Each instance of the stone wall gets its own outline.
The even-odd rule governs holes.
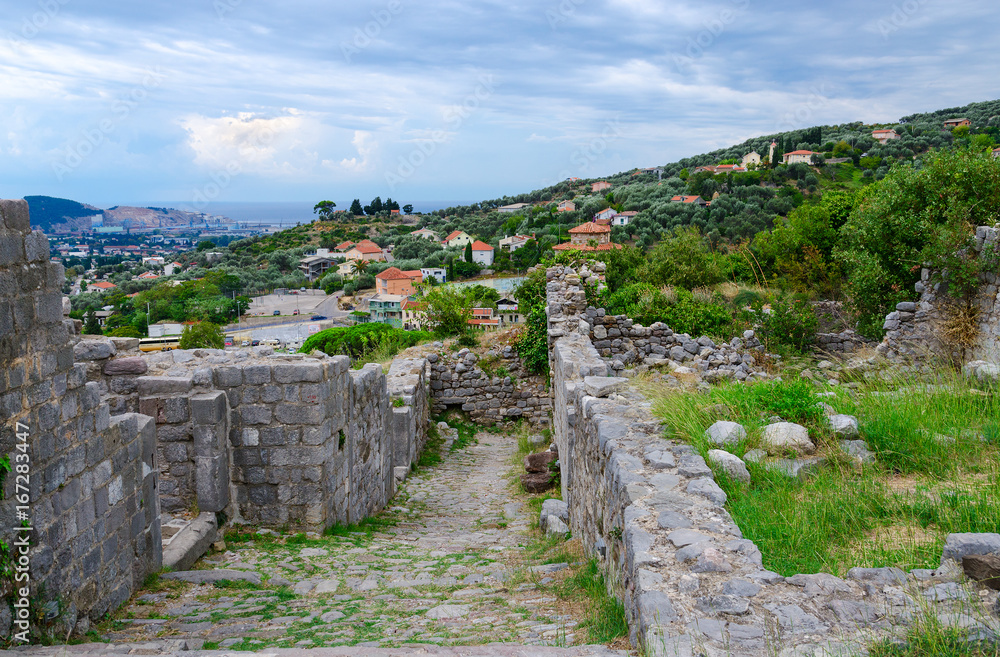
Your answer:
[[[352,371],[348,358],[275,353],[268,347],[235,350],[199,349],[142,354],[120,340],[83,338],[77,346],[88,360],[88,373],[120,408],[137,408],[155,418],[161,477],[161,503],[166,510],[224,511],[237,521],[276,527],[290,525],[319,530],[332,524],[357,522],[383,508],[395,492],[394,467],[409,468],[424,447],[429,416],[425,359],[401,359],[394,362],[387,377],[376,364]],[[393,406],[393,398],[402,400],[402,406]]]
[[[645,367],[670,363],[689,368],[712,381],[727,379],[742,380],[766,376],[756,366],[763,347],[752,331],[746,331],[743,336],[734,338],[728,343],[717,344],[706,335],[695,339],[686,334],[677,334],[665,324],[657,322],[646,328],[624,315],[615,316],[587,304],[584,283],[596,284],[605,269],[603,263],[594,263],[594,272],[584,268],[579,274],[571,267],[552,267],[547,272],[547,289],[550,330],[550,353],[556,339],[568,333],[586,334],[600,356],[608,363],[614,373],[629,376]]]
[[[824,572],[783,577],[764,568],[762,554],[754,543],[746,539],[725,508],[727,495],[715,482],[713,471],[692,447],[663,437],[660,422],[652,415],[650,402],[629,386],[629,378],[610,377],[611,370],[589,339],[590,327],[564,301],[561,284],[549,287],[548,308],[555,413],[553,431],[559,455],[564,500],[568,503],[571,530],[589,553],[602,559],[609,587],[627,610],[632,643],[651,655],[776,655],[861,654],[870,642],[914,620],[914,609],[927,608],[940,619],[987,633],[986,625],[968,615],[968,594],[962,586],[961,554],[971,554],[986,538],[997,544],[998,535],[956,534],[949,536],[939,569],[904,572],[895,568],[852,568],[843,579]],[[977,593],[986,609],[996,604],[996,593],[982,588]],[[569,280],[562,268],[553,268],[549,280]]]
[[[102,401],[100,384],[87,380],[87,364],[74,362],[73,322],[63,320],[61,287],[64,280],[63,266],[49,261],[48,241],[40,231],[31,232],[26,201],[0,201],[0,417],[0,447],[13,466],[26,465],[33,547],[30,552],[30,577],[36,594],[43,583],[46,599],[62,599],[66,610],[62,621],[72,628],[79,617],[97,618],[126,600],[161,562],[158,474],[154,425],[151,418],[131,413],[112,417],[108,405]],[[16,470],[6,477],[0,511],[0,536],[11,545],[19,488]],[[18,429],[25,429],[27,450],[18,450]]]
[[[467,412],[474,422],[488,426],[501,421],[523,418],[535,426],[548,427],[552,401],[544,378],[528,372],[515,352],[509,346],[491,350],[481,358],[467,348],[454,353],[429,353],[431,391],[434,413],[438,414],[456,406]],[[506,370],[506,376],[499,376],[496,371],[501,367]],[[483,370],[488,364],[489,372]]]
[[[894,311],[887,315],[883,327],[886,332],[882,342],[877,348],[878,352],[892,360],[915,360],[945,357],[957,362],[976,360],[1000,362],[1000,275],[987,271],[980,275],[980,288],[972,303],[978,310],[978,335],[974,345],[964,350],[941,341],[942,325],[947,318],[950,299],[947,295],[947,284],[933,283],[931,270],[923,267],[920,280],[915,285],[915,290],[920,296],[918,301],[898,303]],[[981,254],[986,246],[996,246],[1000,232],[997,228],[981,226],[976,229],[975,251]]]

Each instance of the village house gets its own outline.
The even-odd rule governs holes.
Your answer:
[[[746,172],[746,168],[738,165],[732,164],[725,165],[719,165],[715,167],[715,174],[733,173]]]
[[[370,240],[362,240],[345,253],[346,259],[351,260],[382,261],[386,260],[385,254],[379,246]]]
[[[944,128],[949,129],[953,129],[957,127],[964,126],[971,127],[971,121],[965,118],[957,118],[955,119],[951,119],[944,121]]]
[[[92,288],[104,291],[114,289],[117,287],[115,284],[105,281],[95,283],[91,283],[90,286]]]
[[[591,189],[592,193],[600,192],[612,188],[611,184],[605,181],[599,181],[592,184]]]
[[[489,268],[494,263],[494,248],[491,246],[481,241],[477,240],[472,243],[472,261]]]
[[[524,318],[519,312],[517,301],[509,298],[502,298],[497,301],[497,308],[502,325],[518,325],[524,323]]]
[[[497,208],[497,211],[501,213],[509,213],[511,214],[523,211],[531,207],[531,204],[527,203],[515,203]]]
[[[443,242],[444,246],[449,247],[460,247],[464,248],[465,246],[473,241],[472,237],[463,231],[456,230],[447,236]]]
[[[751,165],[760,165],[762,161],[761,157],[756,151],[752,151],[744,156],[741,161],[741,165],[744,167],[748,167]]]
[[[707,202],[699,196],[694,196],[678,195],[671,198],[671,202],[677,203],[692,204],[698,205],[703,207],[707,205]]]
[[[992,157],[995,158],[1000,158],[1000,147],[993,149],[992,153]]]
[[[401,295],[410,296],[415,293],[415,284],[422,282],[422,276],[419,270],[412,272],[404,272],[395,267],[391,267],[375,276],[376,284],[376,293],[384,295]]]
[[[299,268],[303,273],[307,280],[311,281],[315,280],[325,274],[334,264],[333,260],[327,256],[317,254],[301,258],[299,264]]]
[[[609,222],[618,212],[612,208],[607,208],[597,213],[593,217],[594,222]]]
[[[402,302],[402,316],[403,328],[407,330],[422,330],[426,322],[426,305],[422,302],[409,299]]]
[[[784,164],[794,164],[796,163],[813,164],[813,157],[821,154],[808,150],[798,150],[786,153],[782,156]]]
[[[349,260],[339,264],[337,272],[341,277],[346,279],[354,276],[357,270],[355,261]]]
[[[557,251],[574,250],[589,251],[601,251],[621,248],[621,245],[611,243],[611,228],[594,222],[588,222],[569,230],[571,242],[560,244],[552,248]],[[593,247],[590,242],[596,243]]]
[[[494,310],[491,308],[473,308],[472,313],[472,318],[467,320],[467,324],[476,329],[483,330],[495,330],[500,328],[501,321],[499,317],[494,317]]]
[[[421,268],[422,280],[427,280],[430,278],[434,278],[436,282],[441,283],[447,282],[447,268]]]
[[[636,211],[627,211],[616,214],[612,219],[611,224],[614,226],[627,226],[635,217],[639,213]]]
[[[345,253],[354,247],[355,243],[351,241],[346,241],[337,245],[334,250],[340,253]]]
[[[440,241],[439,236],[434,231],[424,228],[425,229],[420,229],[411,233],[412,236],[435,241]]]
[[[884,145],[886,143],[890,140],[899,139],[902,137],[893,129],[881,129],[877,130],[873,130],[871,134],[873,139]]]
[[[408,295],[402,295],[384,294],[380,293],[373,296],[369,299],[369,321],[379,323],[387,324],[395,328],[403,328],[403,305],[408,299]]]
[[[165,264],[163,268],[165,275],[170,276],[174,274],[179,272],[184,266],[180,263],[175,261],[170,263]]]
[[[505,237],[499,241],[499,246],[501,250],[506,250],[512,253],[518,249],[526,245],[529,240],[534,239],[534,235],[530,236],[522,235],[513,235],[515,236]]]
[[[557,212],[575,211],[576,207],[574,202],[571,200],[564,200],[558,203]]]

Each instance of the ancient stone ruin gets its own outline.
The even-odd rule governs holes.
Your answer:
[[[602,564],[612,591],[625,605],[633,644],[660,655],[807,655],[855,648],[914,619],[920,604],[934,605],[942,617],[960,616],[972,596],[988,607],[996,603],[996,591],[966,585],[959,563],[965,555],[1000,553],[999,535],[951,535],[938,569],[904,572],[894,568],[852,569],[844,579],[821,573],[784,577],[763,568],[760,550],[744,536],[725,508],[726,497],[707,464],[691,447],[665,439],[647,401],[623,375],[662,365],[683,367],[707,380],[762,378],[754,362],[759,346],[751,333],[722,344],[673,333],[667,326],[641,327],[588,306],[583,284],[601,273],[558,266],[547,270],[551,386],[524,373],[512,351],[500,349],[489,363],[469,351],[450,352],[435,345],[394,361],[386,374],[377,364],[354,370],[346,357],[274,353],[268,348],[138,353],[136,340],[83,337],[63,314],[61,265],[51,263],[45,235],[30,230],[25,201],[1,201],[0,206],[0,444],[13,457],[20,434],[25,435],[30,459],[31,577],[47,599],[63,602],[58,622],[77,634],[137,593],[145,577],[167,564],[179,570],[188,569],[217,537],[222,523],[248,523],[256,527],[312,530],[359,521],[387,507],[426,443],[431,413],[459,407],[484,424],[520,417],[552,430],[560,466],[563,504],[543,506],[540,526],[560,535],[566,526]],[[16,519],[17,480],[11,473],[4,482],[3,519]],[[200,512],[193,521],[171,526],[165,543],[161,515],[194,509]],[[979,618],[966,618],[968,628],[985,633],[997,631]],[[15,533],[9,520],[0,531],[9,545]],[[598,654],[544,648],[538,654]],[[24,654],[52,654],[41,647]]]

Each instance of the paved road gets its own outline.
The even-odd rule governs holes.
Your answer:
[[[354,645],[369,647],[363,652],[333,652],[338,655],[406,654],[371,651],[414,643],[464,646],[500,642],[514,645],[428,653],[446,655],[593,654],[579,650],[555,652],[527,651],[517,645],[570,645],[586,642],[586,633],[547,587],[565,566],[524,567],[525,545],[530,542],[531,513],[512,493],[506,476],[516,447],[513,437],[479,433],[478,443],[453,452],[446,447],[444,463],[411,475],[382,519],[386,521],[380,531],[321,537],[315,534],[296,543],[268,535],[230,536],[226,552],[202,559],[197,568],[243,571],[262,582],[258,585],[223,586],[174,582],[169,587],[142,593],[99,630],[105,639],[115,643],[175,639],[210,642],[205,646],[246,650]],[[205,571],[191,571],[200,578]],[[328,653],[310,652],[310,657]]]

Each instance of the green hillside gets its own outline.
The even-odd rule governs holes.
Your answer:
[[[101,209],[71,200],[44,196],[24,196],[29,206],[32,227],[50,233],[56,225],[76,222],[89,228],[89,221],[79,221],[85,217],[89,217],[101,213]]]

